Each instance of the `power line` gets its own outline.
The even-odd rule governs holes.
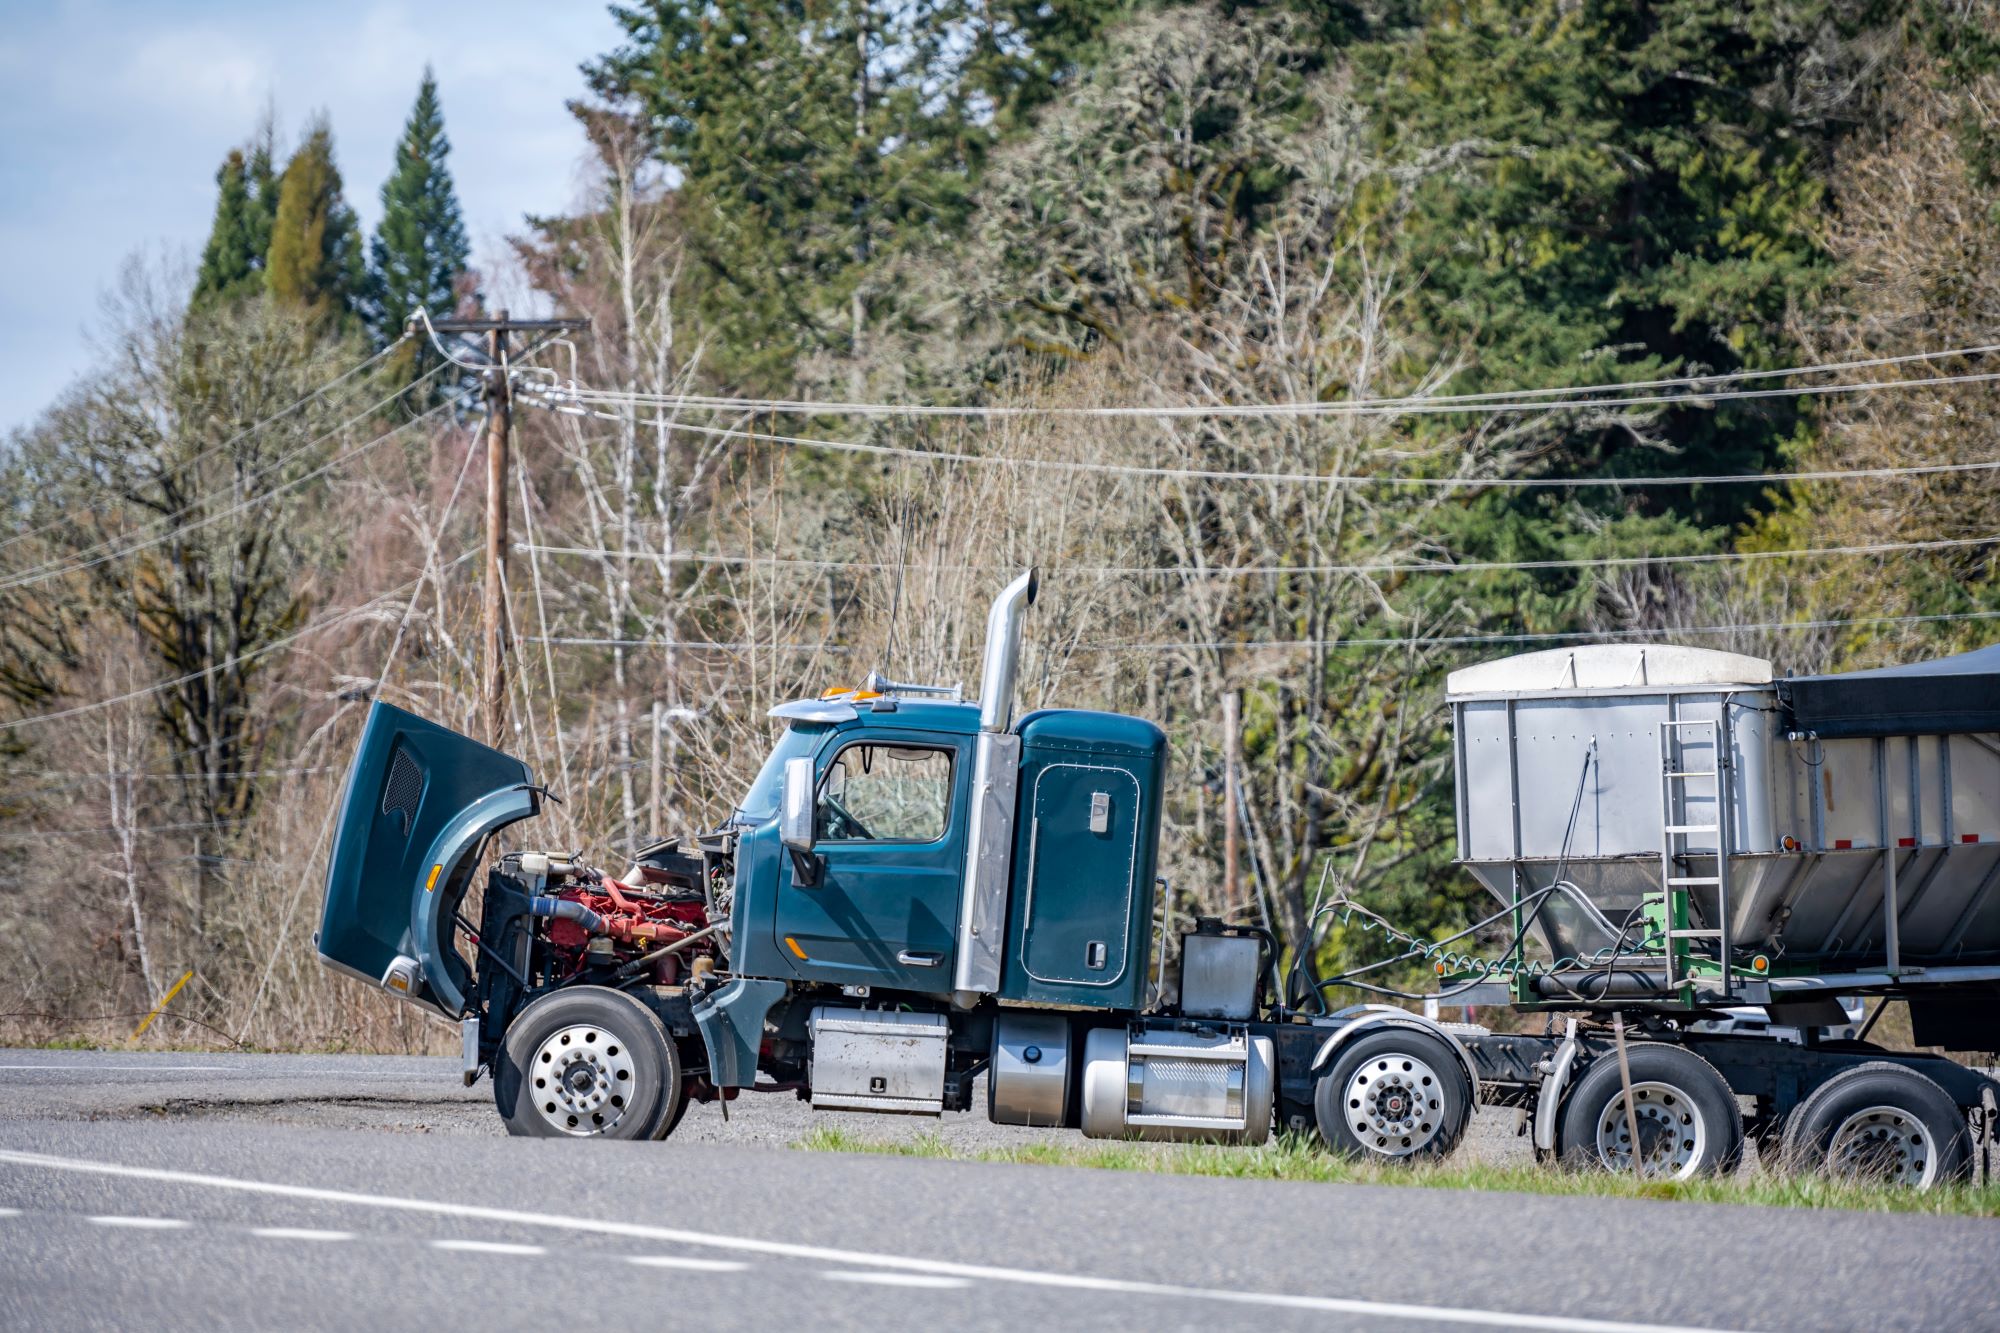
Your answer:
[[[1666,643],[1680,635],[1717,636],[1755,632],[1795,632],[1885,624],[1907,624],[1986,620],[2000,618],[2000,611],[1868,617],[1696,626],[1669,626],[1656,629],[1641,629],[1421,637],[1378,637],[1368,638],[1179,642],[1170,641],[1078,645],[1071,651],[1092,652],[1161,651],[1180,649],[1222,650],[1227,649],[1391,648],[1438,646],[1473,646],[1546,642],[1583,642],[1607,639],[1656,639]]]
[[[111,550],[104,550],[105,541],[88,550],[100,552],[86,559],[87,552],[64,562],[0,580],[0,591],[29,586],[119,560],[266,503],[329,472],[341,464],[366,453],[398,435],[448,409],[452,405],[445,401],[361,444],[342,451],[318,467],[276,487],[258,493],[194,521],[166,529],[151,536]],[[259,479],[305,449],[321,442],[350,422],[289,456],[251,480]],[[173,517],[188,513],[200,505],[187,505]]]
[[[1635,567],[1760,561],[1791,558],[1853,556],[1980,547],[2000,543],[2000,535],[1977,537],[1860,544],[1831,547],[1676,554],[1563,558],[1518,561],[1398,562],[1194,567],[1184,566],[1053,566],[1041,572],[1045,580],[1071,575],[1095,577],[1184,577],[1190,579],[1323,575],[1440,574]],[[672,552],[516,543],[515,551],[621,560],[717,565],[887,572],[948,569],[953,571],[1012,570],[1017,566],[998,564],[854,561],[694,552]]]
[[[375,402],[245,478],[242,484],[250,485],[262,480],[353,425],[374,416],[379,410],[417,388],[438,371],[439,367]],[[68,561],[92,556],[114,546],[129,533],[113,537],[106,537],[80,551],[52,558],[13,577],[35,581],[34,577]],[[207,504],[209,496],[202,496],[172,512],[155,516],[139,526],[138,531],[170,524]],[[59,519],[43,525],[43,530],[58,525]],[[420,417],[403,423],[398,430],[424,418]],[[168,472],[193,464],[194,459],[187,464],[179,465]],[[163,534],[170,537],[176,529]]]
[[[742,427],[720,428],[662,418],[645,418],[636,423],[712,436],[875,456],[902,457],[933,463],[951,462],[1063,472],[1201,481],[1242,481],[1278,484],[1405,487],[1427,489],[1542,489],[1631,488],[1838,481],[2000,471],[2000,460],[1855,469],[1733,474],[1590,477],[1436,477],[1248,471],[1158,467],[935,450],[763,432]],[[544,401],[523,390],[520,401],[544,410],[623,423],[632,419],[612,413]],[[1953,380],[1895,382],[1897,387],[1926,383],[1961,382]],[[2000,381],[2000,372],[1969,378]],[[1547,404],[1537,410],[1555,410]]]
[[[287,406],[240,431],[222,442],[208,447],[189,459],[173,465],[168,474],[187,470],[244,440],[318,399],[348,380],[360,374],[391,354],[412,336],[406,331],[393,342],[334,379],[316,388]],[[52,520],[0,541],[0,550],[45,533],[61,525],[62,520]]]
[[[25,779],[31,782],[21,790],[46,793],[66,790],[106,781],[157,781],[264,780],[314,775],[338,770],[335,764],[308,767],[218,772],[98,772],[78,773],[53,770],[8,774],[9,779]]]
[[[0,721],[0,732],[80,715],[154,695],[276,651],[312,634],[379,613],[381,600],[398,596],[418,586],[425,576],[420,575],[396,588],[379,595],[368,603],[342,612],[263,645],[178,677],[101,700],[22,718]],[[471,558],[475,551],[468,551],[447,564],[444,568],[451,568]]]
[[[0,834],[0,841],[19,843],[33,843],[44,839],[106,836],[126,833],[139,834],[152,834],[201,829],[205,830],[227,827],[247,822],[237,817],[214,820],[202,820],[138,827],[127,829],[115,826],[97,829],[72,829],[23,831]]]
[[[743,654],[763,652],[782,653],[823,653],[843,655],[858,651],[854,648],[823,643],[783,643],[717,642],[694,640],[669,640],[649,638],[630,639],[626,638],[550,635],[521,636],[521,641],[560,647],[656,647],[697,652],[707,651]]]
[[[1910,624],[1992,620],[2000,617],[2000,611],[1971,612],[1888,616],[1637,629],[1471,635],[1275,640],[1175,640],[1069,644],[1052,646],[1048,651],[1063,653],[1161,652],[1179,650],[1272,650],[1462,646],[1647,638],[1667,642],[1679,635],[1715,636],[1754,632],[1794,632],[1884,624]],[[700,641],[549,636],[529,639],[558,646],[597,647],[652,647],[744,653],[756,652],[855,653],[855,648],[824,644],[705,643]]]
[[[1986,355],[2000,350],[1998,343],[1793,367],[1574,386],[1559,386],[1450,395],[1417,395],[1325,401],[1314,400],[1251,404],[1075,405],[936,405],[742,398],[597,389],[570,383],[558,392],[578,400],[639,402],[700,411],[879,417],[1007,418],[1036,416],[1153,418],[1352,415],[1403,410],[1420,406],[1435,411],[1493,410],[1492,405],[1525,403],[1531,410],[1544,410],[1534,399],[1627,394],[1637,391],[1675,388],[1691,390],[1666,401],[1696,401],[1737,395],[1704,393],[1702,387],[1871,369]],[[1956,382],[1959,376],[1933,380],[1885,382],[1889,385]],[[1610,397],[1588,405],[1654,402]],[[1766,391],[1766,396],[1787,396],[1812,389]],[[1816,391],[1835,392],[1864,386],[1818,386]]]

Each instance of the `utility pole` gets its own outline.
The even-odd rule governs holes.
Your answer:
[[[488,331],[488,355],[491,363],[486,375],[485,396],[487,404],[487,489],[485,507],[485,580],[482,604],[481,665],[481,702],[489,744],[502,748],[506,743],[507,707],[505,688],[505,569],[508,547],[508,511],[506,483],[511,426],[511,390],[508,364],[509,348],[508,311],[501,310],[495,327]]]
[[[482,604],[480,695],[487,740],[496,747],[505,745],[508,725],[505,666],[506,636],[509,620],[506,603],[509,513],[507,481],[511,427],[511,361],[563,333],[587,330],[587,319],[512,320],[504,309],[492,319],[440,319],[429,322],[435,334],[486,335],[484,396],[488,409],[486,438],[487,488],[484,521],[485,579]],[[540,341],[517,351],[511,339],[516,333],[545,335]]]
[[[1239,903],[1239,849],[1240,695],[1232,690],[1223,696],[1224,760],[1224,915],[1233,915]]]

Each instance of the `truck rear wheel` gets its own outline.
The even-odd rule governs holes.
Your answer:
[[[1744,1139],[1742,1117],[1733,1091],[1713,1065],[1685,1048],[1661,1042],[1634,1042],[1628,1049],[1633,1114],[1628,1115],[1623,1078],[1616,1055],[1608,1052],[1594,1060],[1568,1096],[1558,1119],[1557,1152],[1564,1166],[1632,1173],[1635,1153],[1631,1126],[1637,1122],[1639,1141],[1635,1152],[1647,1179],[1682,1179],[1733,1172],[1740,1162]]]
[[[665,1136],[682,1096],[680,1063],[659,1019],[636,998],[607,988],[588,986],[563,990],[533,1002],[508,1029],[494,1076],[496,1105],[511,1135],[531,1137],[574,1137],[643,1140]]]
[[[1337,1055],[1319,1078],[1315,1091],[1315,1117],[1322,1140],[1335,1152],[1352,1159],[1410,1161],[1441,1157],[1455,1148],[1471,1114],[1472,1088],[1456,1052],[1443,1040],[1431,1034],[1401,1027],[1361,1035]]]
[[[1966,1118],[1941,1086],[1919,1072],[1892,1062],[1871,1062],[1845,1070],[1816,1089],[1788,1118],[1782,1157],[1788,1167],[1848,1178],[1881,1180],[1920,1189],[1969,1177],[1973,1164]]]

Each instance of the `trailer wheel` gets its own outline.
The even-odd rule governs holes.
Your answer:
[[[1557,1149],[1559,1160],[1568,1167],[1630,1173],[1633,1169],[1632,1122],[1638,1122],[1637,1156],[1648,1179],[1682,1179],[1733,1172],[1740,1162],[1744,1139],[1742,1116],[1731,1087],[1710,1063],[1683,1047],[1649,1040],[1628,1047],[1633,1114],[1627,1115],[1624,1081],[1615,1054],[1607,1053],[1594,1060],[1572,1088],[1558,1118]]]
[[[681,1065],[659,1019],[636,998],[608,988],[587,986],[563,990],[537,1000],[521,1013],[506,1033],[494,1079],[496,1105],[511,1135],[530,1137],[576,1137],[639,1140],[663,1137],[681,1100]]]
[[[1405,1161],[1442,1157],[1458,1144],[1471,1113],[1472,1089],[1457,1054],[1442,1040],[1430,1033],[1393,1027],[1359,1037],[1324,1069],[1315,1088],[1315,1117],[1321,1137],[1331,1150],[1348,1158]]]
[[[1871,1178],[1921,1189],[1969,1177],[1973,1164],[1968,1126],[1964,1115],[1940,1085],[1915,1070],[1890,1062],[1872,1062],[1847,1069],[1817,1088],[1788,1119],[1782,1158],[1789,1167],[1849,1178]]]

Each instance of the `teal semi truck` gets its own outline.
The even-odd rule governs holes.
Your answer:
[[[664,1138],[693,1103],[789,1092],[819,1109],[937,1115],[974,1109],[975,1088],[994,1123],[1076,1129],[1092,1137],[1264,1142],[1275,1130],[1314,1135],[1335,1152],[1402,1162],[1445,1155],[1460,1139],[1477,1104],[1514,1108],[1542,1157],[1674,1177],[1730,1169],[1749,1129],[1816,1166],[1879,1170],[1920,1185],[1964,1175],[1992,1117],[1996,1086],[1974,1070],[1934,1057],[1827,1038],[1839,995],[1904,993],[1914,976],[1773,967],[1704,925],[1728,916],[1729,854],[1692,846],[1696,778],[1667,779],[1677,852],[1625,848],[1610,817],[1577,842],[1576,807],[1601,805],[1608,741],[1583,751],[1584,786],[1596,764],[1600,800],[1574,802],[1559,858],[1521,841],[1548,835],[1542,804],[1566,802],[1572,752],[1527,755],[1563,779],[1521,777],[1520,699],[1546,686],[1491,674],[1454,683],[1465,863],[1509,902],[1517,927],[1571,951],[1556,969],[1520,967],[1444,978],[1447,1003],[1504,1003],[1553,1016],[1541,1034],[1501,1034],[1384,1003],[1332,1010],[1323,985],[1298,965],[1281,976],[1274,941],[1259,928],[1202,918],[1158,929],[1166,736],[1152,723],[1128,716],[1057,708],[1014,715],[1023,618],[1037,594],[1032,570],[1001,592],[990,609],[980,695],[869,678],[868,686],[773,709],[784,729],[752,784],[720,827],[687,844],[657,843],[615,876],[573,852],[498,850],[552,796],[519,761],[380,701],[373,705],[344,789],[317,948],[328,964],[462,1026],[465,1081],[490,1071],[498,1111],[510,1132],[529,1136]],[[1988,1012],[2000,967],[1961,969],[1946,979],[1959,1015]],[[1717,694],[1713,661],[1654,668],[1656,693]],[[1690,775],[1695,713],[1670,701],[1668,770]],[[1606,868],[1635,859],[1664,869],[1649,894]],[[1599,699],[1574,665],[1550,697],[1583,703]],[[1636,735],[1650,694],[1616,720]],[[1506,846],[1492,847],[1488,819],[1514,824]],[[1508,727],[1498,744],[1490,729],[1494,698]],[[1511,789],[1487,770],[1504,753]]]

